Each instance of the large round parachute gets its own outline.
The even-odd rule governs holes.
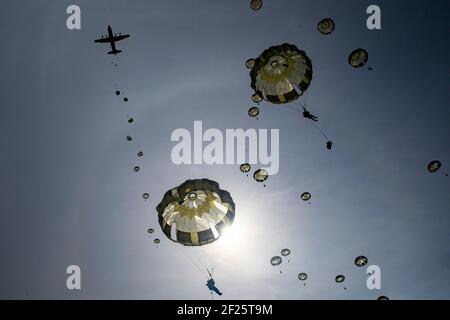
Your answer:
[[[227,191],[220,189],[217,182],[206,179],[198,179],[194,180],[188,180],[179,186],[166,192],[161,202],[156,209],[158,213],[158,221],[165,235],[171,240],[187,246],[201,246],[215,241],[223,234],[225,227],[231,226],[234,220],[235,212],[235,205],[230,195]]]
[[[262,0],[251,0],[250,5],[251,9],[255,11],[257,11],[261,9],[262,5]]]
[[[309,201],[311,198],[311,194],[308,192],[303,192],[301,195],[301,199],[304,201]]]
[[[368,60],[368,53],[365,49],[359,48],[352,51],[348,58],[348,62],[352,67],[356,68],[360,68],[366,64]]]
[[[326,19],[322,19],[318,24],[318,30],[321,34],[326,35],[330,34],[334,31],[335,27],[335,24],[333,20],[329,18],[324,18]]]
[[[290,249],[286,248],[281,250],[281,254],[282,256],[286,256],[290,255],[291,252]]]
[[[438,171],[441,167],[441,162],[438,160],[433,160],[428,164],[427,169],[430,173],[434,173]]]
[[[343,275],[337,275],[335,278],[335,282],[338,283],[343,283],[345,280],[345,276]]]
[[[299,273],[298,275],[298,279],[301,281],[305,281],[307,278],[308,277],[306,273]]]
[[[241,164],[240,167],[240,171],[244,173],[248,173],[251,169],[251,165],[247,163],[243,163],[245,164]]]
[[[254,106],[255,107],[251,107],[248,111],[248,115],[253,118],[258,116],[260,111],[258,107]]]
[[[256,59],[253,67],[250,73],[251,81],[251,87],[255,90],[256,94],[265,100],[277,104],[288,103],[300,97],[306,91],[310,84],[312,79],[312,64],[305,52],[300,50],[294,45],[285,43],[281,45],[271,47],[266,50]]]
[[[259,104],[262,100],[261,96],[258,94],[256,93],[252,95],[252,101],[255,103]]]
[[[358,256],[355,260],[354,262],[357,267],[361,267],[365,266],[368,262],[368,258],[364,256]]]
[[[268,178],[268,172],[264,169],[259,169],[255,171],[253,176],[256,181],[259,182],[265,182]]]
[[[246,66],[248,69],[252,69],[254,65],[255,61],[255,59],[251,58],[246,61]]]
[[[282,262],[282,258],[279,256],[275,256],[271,258],[270,262],[273,266],[277,266],[281,264]]]

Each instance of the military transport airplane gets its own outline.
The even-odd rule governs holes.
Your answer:
[[[107,54],[113,54],[115,55],[123,51],[117,50],[115,44],[116,41],[119,41],[127,38],[131,36],[129,35],[122,35],[120,32],[119,35],[115,34],[113,34],[112,29],[109,25],[108,28],[108,35],[106,36],[101,36],[101,38],[96,40],[94,40],[94,42],[99,43],[110,43],[112,50]]]

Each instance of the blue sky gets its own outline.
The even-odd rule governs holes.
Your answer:
[[[211,299],[198,266],[216,266],[216,283],[228,299],[373,299],[383,294],[395,299],[450,299],[449,179],[443,175],[450,162],[448,31],[449,9],[448,1],[278,1],[265,0],[262,11],[252,12],[247,1],[76,1],[82,11],[82,30],[69,32],[65,24],[68,1],[7,1],[0,2],[0,27],[5,37],[0,55],[1,120],[0,213],[0,298],[115,299]],[[280,130],[280,173],[269,178],[267,189],[241,174],[238,165],[174,165],[170,159],[172,131],[178,128],[193,130],[194,120],[202,120],[204,128],[274,128]],[[155,210],[165,191],[191,178],[210,178],[230,193],[236,204],[236,219],[230,235],[202,248],[186,248],[169,241],[160,231]],[[312,84],[303,98],[291,105],[307,102],[335,144],[331,152],[325,149],[323,137],[310,123],[286,108],[262,102],[259,122],[247,116],[251,96],[250,79],[244,61],[260,54],[265,48],[286,42],[296,45],[311,57],[314,72]],[[132,38],[117,44],[122,51],[115,69],[107,46],[94,44],[93,40],[105,33],[109,23],[115,32],[130,33]],[[365,270],[352,265],[355,257],[362,254],[381,268],[382,290],[367,290]],[[373,71],[352,69],[347,63],[348,54],[358,46],[367,49]],[[67,291],[65,268],[73,263],[82,267],[82,291]],[[366,28],[366,7],[376,3],[382,8],[382,30],[371,31]],[[326,38],[316,31],[317,22],[326,17],[334,18],[337,30]],[[291,249],[290,262],[281,264],[282,275],[268,261],[286,247]],[[425,171],[428,161],[440,158],[444,170],[432,175]],[[162,243],[156,248],[145,230],[153,227]],[[337,274],[346,274],[346,290],[332,282]],[[304,191],[312,192],[312,205],[304,204],[298,196]],[[299,272],[308,272],[308,286],[302,286],[296,277]],[[117,87],[131,100],[125,105],[114,93]],[[143,168],[138,175],[131,171],[136,164]],[[134,125],[127,124],[127,114],[135,117]],[[150,192],[150,200],[142,201],[142,192]],[[126,143],[125,136],[133,135],[133,143]],[[135,157],[139,149],[145,153],[142,159]]]

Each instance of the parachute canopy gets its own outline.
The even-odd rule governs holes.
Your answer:
[[[142,151],[139,151],[137,154],[138,157],[142,157],[144,155]]]
[[[126,140],[131,142],[133,139],[131,136],[127,136],[126,139]]]
[[[352,51],[348,58],[348,62],[352,67],[356,68],[360,68],[366,64],[368,60],[368,53],[365,49],[359,48]]]
[[[252,101],[255,103],[260,103],[262,100],[261,96],[258,94],[256,93],[252,95]]]
[[[307,278],[308,277],[306,273],[299,273],[298,275],[298,279],[301,281],[305,281]]]
[[[284,256],[288,256],[290,253],[291,252],[290,249],[284,248],[286,249],[281,250],[281,255]]]
[[[160,239],[154,239],[154,243],[157,244],[161,243],[160,242]]]
[[[281,264],[282,262],[282,258],[279,256],[275,256],[271,258],[270,262],[273,266],[277,266]]]
[[[259,111],[260,112],[258,107],[254,106],[255,107],[251,107],[248,111],[248,115],[251,117],[257,117],[259,115]]]
[[[146,200],[149,199],[149,193],[143,193],[142,196],[142,198]]]
[[[336,283],[341,283],[345,281],[345,276],[341,275],[337,275],[335,279]]]
[[[249,58],[246,62],[246,66],[248,69],[252,69],[254,65],[255,61],[255,59],[251,58],[250,60]]]
[[[364,256],[358,256],[355,260],[354,262],[357,267],[361,267],[365,266],[368,262],[368,258]]]
[[[195,180],[188,180],[179,186],[172,189],[166,192],[161,202],[156,209],[158,213],[158,220],[164,234],[171,240],[187,246],[201,246],[216,241],[222,234],[226,226],[231,226],[234,220],[235,212],[235,205],[230,195],[227,191],[220,189],[217,182],[206,179],[197,179]]]
[[[259,182],[263,182],[267,180],[268,178],[268,172],[264,169],[259,169],[255,171],[253,176],[256,181]]]
[[[243,163],[245,164],[241,164],[240,169],[240,171],[244,173],[248,173],[251,169],[251,165],[247,163]]]
[[[150,234],[154,233],[154,229],[151,228],[146,231]]]
[[[288,103],[298,98],[306,91],[310,84],[312,79],[312,65],[310,60],[304,51],[299,50],[295,45],[285,43],[281,45],[271,47],[263,52],[255,61],[255,63],[250,73],[251,81],[251,86],[260,97],[267,101],[277,104]]]
[[[441,162],[438,160],[433,160],[428,164],[427,168],[430,173],[434,173],[438,171],[441,167]]]
[[[322,19],[318,24],[318,30],[321,34],[326,35],[330,34],[334,31],[335,27],[335,24],[333,20],[329,18],[324,18],[326,19]]]
[[[311,198],[311,194],[308,192],[303,192],[301,195],[301,199],[304,201],[309,201]]]
[[[390,299],[386,296],[380,296],[376,299],[379,300],[388,300]]]
[[[140,171],[140,167],[139,166],[135,166],[133,169],[134,172],[136,173]]]
[[[262,0],[251,0],[250,5],[251,9],[255,11],[257,11],[261,9],[262,5]]]

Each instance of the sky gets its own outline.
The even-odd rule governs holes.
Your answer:
[[[8,1],[0,1],[0,28],[4,37],[0,54],[1,155],[0,160],[0,299],[211,299],[203,272],[214,265],[216,285],[225,293],[220,299],[374,299],[383,294],[392,299],[450,299],[450,204],[448,200],[450,181],[443,173],[450,170],[449,62],[448,26],[450,7],[448,1],[264,0],[261,11],[251,11],[248,0],[128,1]],[[183,128],[193,131],[194,120],[202,120],[204,129],[280,129],[280,168],[278,174],[269,177],[266,188],[240,172],[239,165],[174,165],[169,156],[175,144],[169,140],[174,129]],[[230,193],[237,207],[234,225],[222,238],[207,246],[188,248],[168,240],[158,227],[156,207],[166,191],[189,179],[210,178]],[[307,53],[313,64],[313,81],[304,96],[287,107],[261,102],[259,120],[248,118],[247,109],[252,106],[249,70],[245,68],[245,60],[259,56],[266,48],[288,41]],[[129,33],[132,37],[116,44],[123,52],[116,58],[107,54],[110,46],[93,43],[111,25],[114,32]],[[381,269],[381,290],[368,290],[366,268],[357,268],[352,262],[362,254]],[[326,150],[324,138],[313,125],[292,109],[306,102],[334,144],[332,151]],[[370,53],[366,68],[355,70],[346,63],[350,51],[362,47]],[[73,3],[81,7],[81,30],[66,29],[66,8]],[[366,29],[366,8],[373,3],[381,7],[381,30]],[[81,269],[81,290],[66,289],[66,267],[77,264]],[[336,22],[335,33],[325,37],[316,31],[318,21],[328,16]],[[268,261],[286,247],[292,254],[277,268]],[[429,160],[441,159],[443,170],[431,175],[426,169]],[[311,206],[299,199],[303,191],[312,193]],[[299,272],[307,272],[308,280],[304,287],[297,278]],[[333,282],[337,273],[347,276],[343,286]],[[130,99],[127,104],[114,94],[116,89]],[[144,191],[151,195],[147,202],[140,197]],[[155,234],[151,239],[146,229],[155,228]],[[127,114],[135,118],[132,126],[127,121]],[[135,165],[142,166],[138,174],[132,172]],[[141,159],[135,155],[140,149],[145,153]],[[154,237],[161,238],[160,246],[153,243]],[[124,138],[129,135],[135,139],[130,143]]]

